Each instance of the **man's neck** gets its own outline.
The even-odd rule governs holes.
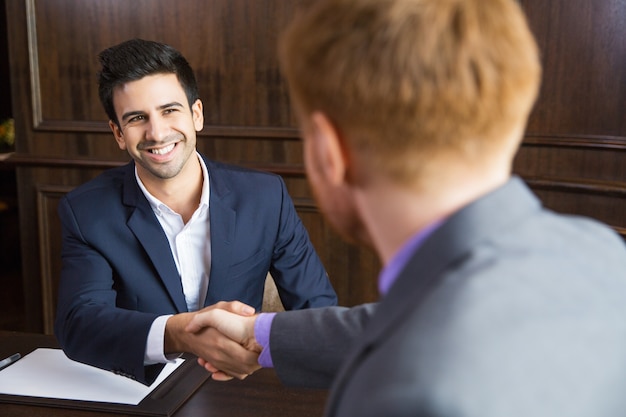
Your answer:
[[[146,189],[155,197],[181,216],[184,222],[187,223],[199,205],[201,199],[203,183],[203,175],[199,160],[193,155],[179,174],[172,178],[168,179],[162,179],[149,175],[145,175],[145,172],[138,171],[139,176]]]
[[[387,182],[380,182],[376,184],[370,184],[367,188],[357,191],[358,206],[361,218],[367,230],[373,246],[378,254],[383,265],[387,264],[405,243],[409,239],[420,231],[434,223],[443,220],[470,203],[501,186],[509,179],[510,175],[506,172],[502,171],[486,175],[477,175],[472,177],[471,173],[467,173],[463,176],[457,176],[454,180],[443,182],[431,189],[416,190]]]

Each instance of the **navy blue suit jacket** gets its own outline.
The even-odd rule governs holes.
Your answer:
[[[112,169],[67,194],[60,202],[58,211],[62,224],[62,270],[54,335],[70,358],[134,378],[148,384],[154,376],[144,364],[146,341],[151,324],[158,315],[187,312],[182,285],[167,238],[148,202],[136,182],[133,161],[125,166]],[[282,302],[286,309],[299,309],[337,304],[336,295],[288,194],[284,183],[279,176],[210,161],[205,158],[210,179],[210,228],[212,260],[205,306],[224,300],[239,300],[256,308],[261,308],[266,276],[268,270],[274,279]]]

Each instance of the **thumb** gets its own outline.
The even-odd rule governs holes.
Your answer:
[[[219,308],[230,312],[236,314],[244,316],[250,316],[254,315],[256,311],[253,307],[243,303],[239,301],[231,301],[229,302],[221,302],[216,305]]]
[[[217,323],[219,322],[219,318],[221,314],[230,314],[218,309],[212,309],[195,314],[186,326],[185,328],[186,332],[195,333],[206,327],[217,327]]]

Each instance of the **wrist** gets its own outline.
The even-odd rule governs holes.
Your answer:
[[[192,316],[190,313],[180,313],[170,317],[166,322],[164,336],[164,353],[165,355],[177,353],[190,352],[189,347],[186,342],[187,338],[187,334],[185,328]]]
[[[256,338],[255,330],[255,326],[257,321],[258,315],[254,315],[245,319],[245,338],[243,344],[246,349],[256,352],[262,352],[263,347]]]

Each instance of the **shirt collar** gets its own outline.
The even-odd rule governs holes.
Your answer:
[[[209,174],[204,160],[198,152],[196,152],[202,170],[203,178],[203,183],[201,197],[199,207],[207,206],[209,205],[210,187]],[[137,184],[148,201],[152,209],[157,213],[166,208],[171,211],[166,205],[150,193],[145,187],[137,173],[137,168],[135,164],[135,176]]]
[[[389,290],[397,278],[412,256],[419,248],[423,243],[443,222],[441,220],[433,223],[424,228],[419,231],[406,241],[396,254],[392,258],[388,264],[381,270],[378,280],[378,287],[381,295],[385,295]]]

